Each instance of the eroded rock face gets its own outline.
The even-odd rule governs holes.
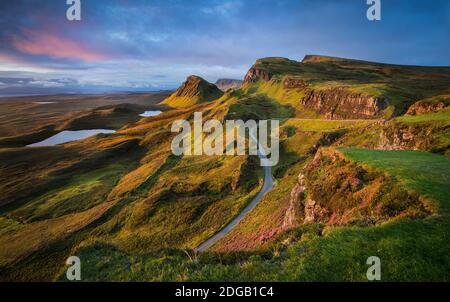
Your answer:
[[[292,78],[286,77],[283,81],[283,87],[286,89],[306,89],[308,86],[307,82],[301,79]]]
[[[419,150],[419,148],[413,140],[414,136],[408,126],[407,128],[401,129],[391,129],[391,131],[383,130],[380,135],[380,140],[379,149],[386,150],[404,150],[408,149],[415,150]]]
[[[419,101],[410,106],[406,114],[407,115],[419,115],[428,113],[432,112],[436,112],[445,108],[446,104],[443,102],[435,102],[433,103],[429,102],[425,102]]]
[[[313,199],[309,198],[305,201],[304,214],[304,219],[303,223],[306,224],[311,223],[320,222],[324,221],[327,217],[328,211],[315,201]]]
[[[421,129],[415,125],[399,125],[390,125],[384,128],[380,134],[380,138],[379,149],[388,150],[427,150],[431,144],[431,136],[433,132],[433,128],[427,128],[425,127]]]
[[[245,76],[244,79],[244,83],[250,83],[255,82],[259,79],[261,79],[265,81],[270,81],[272,77],[272,75],[267,70],[256,68],[258,67],[251,67]]]
[[[282,227],[284,229],[295,226],[299,213],[298,213],[301,209],[300,204],[302,197],[302,195],[305,190],[305,178],[304,174],[300,174],[298,178],[298,182],[297,183],[292,190],[290,194],[290,202],[289,207],[285,215]]]
[[[344,88],[340,87],[321,90],[307,90],[305,96],[300,103],[304,106],[325,115],[326,119],[370,119],[379,118],[381,115],[383,110],[387,108],[388,103],[386,99],[350,92]]]
[[[439,123],[435,122],[425,123],[411,123],[411,124],[394,121],[384,123],[380,135],[379,142],[377,147],[375,148],[385,150],[414,150],[429,151],[437,153],[448,153],[450,146],[443,137],[449,133],[450,129],[450,125],[447,123]]]

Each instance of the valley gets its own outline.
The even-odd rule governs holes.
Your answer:
[[[450,188],[450,68],[392,65],[339,58],[311,55],[300,61],[273,57],[258,59],[241,81],[225,80],[221,89],[198,76],[190,76],[174,93],[136,94],[97,96],[57,96],[17,98],[0,103],[0,281],[65,281],[65,259],[74,254],[81,258],[84,281],[365,281],[368,256],[381,257],[384,281],[449,281]],[[257,155],[173,155],[170,142],[177,135],[171,131],[172,122],[181,119],[194,123],[194,112],[202,112],[204,120],[278,120],[280,161],[273,167],[261,167]],[[50,146],[28,147],[62,132],[108,128],[111,132]]]

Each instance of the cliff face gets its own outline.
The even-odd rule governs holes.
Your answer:
[[[441,100],[434,99],[437,95],[449,100],[450,88],[450,69],[446,67],[420,67],[396,65],[317,55],[307,55],[301,62],[278,57],[268,57],[259,59],[248,71],[244,79],[244,87],[253,85],[251,93],[264,93],[274,99],[296,107],[301,107],[300,101],[307,110],[302,112],[301,108],[295,108],[298,117],[312,116],[309,112],[314,111],[331,119],[366,119],[389,118],[405,112],[412,100],[427,100],[432,98],[431,102],[422,102],[415,105],[410,109],[409,114],[419,114],[439,110],[444,107]],[[372,93],[373,89],[379,91],[382,95]],[[286,90],[297,90],[295,91],[281,91]]]
[[[354,83],[330,88],[320,89],[315,89],[310,86],[312,82],[330,81],[339,81],[340,77],[351,79],[358,80],[357,72],[350,75],[346,73],[349,68],[343,68],[337,65],[347,61],[342,59],[320,56],[306,56],[303,62],[294,61],[283,58],[266,58],[258,60],[249,70],[244,79],[244,83],[251,85],[259,80],[269,82],[273,86],[282,86],[273,88],[275,90],[280,88],[288,91],[283,95],[288,98],[301,92],[304,95],[302,99],[294,100],[288,100],[290,104],[297,101],[300,106],[314,111],[324,116],[328,119],[374,119],[382,117],[389,104],[386,97],[377,97],[361,93],[352,92],[345,87],[357,87]],[[297,91],[289,95],[289,90],[295,90]],[[324,63],[329,70],[324,71]],[[365,74],[361,73],[360,77],[364,78]],[[258,84],[254,88],[259,89]]]
[[[388,104],[386,99],[350,92],[343,88],[335,88],[320,90],[307,90],[305,97],[300,101],[301,105],[314,110],[321,114],[324,114],[327,119],[372,119],[381,117],[383,110],[387,108]]]
[[[419,115],[434,112],[436,112],[445,108],[450,102],[450,97],[448,100],[444,101],[434,101],[436,102],[428,101],[419,101],[410,106],[406,114],[407,115]]]
[[[378,148],[384,150],[413,150],[430,151],[440,153],[446,153],[450,147],[444,138],[450,130],[450,126],[445,124],[440,125],[431,123],[411,124],[406,124],[391,122],[384,126],[380,134],[380,138]]]
[[[269,71],[262,69],[260,69],[255,66],[251,68],[250,68],[244,78],[244,83],[250,83],[255,82],[259,79],[261,79],[265,81],[267,81],[271,80],[272,76],[272,75]]]
[[[305,177],[303,173],[298,176],[297,182],[290,194],[289,207],[286,212],[283,221],[282,229],[286,229],[297,225],[297,217],[302,216],[304,212],[302,207],[300,207],[299,202],[305,197],[303,196],[305,189]]]
[[[230,79],[218,79],[215,84],[220,90],[225,91],[229,89],[237,89],[241,86],[243,82],[242,80]]]

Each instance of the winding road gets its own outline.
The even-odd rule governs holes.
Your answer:
[[[195,250],[197,252],[202,252],[206,250],[213,245],[219,240],[228,234],[248,213],[252,211],[257,204],[261,201],[265,194],[273,188],[274,183],[271,170],[271,166],[264,166],[264,181],[263,185],[261,189],[248,205],[245,207],[243,211],[238,214],[233,220],[217,233],[198,246]],[[267,157],[263,147],[258,143],[259,146],[258,151],[258,155],[262,162],[267,161]],[[250,137],[257,142],[257,140],[254,135],[250,133]]]

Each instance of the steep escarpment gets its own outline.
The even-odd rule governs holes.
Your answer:
[[[301,62],[278,57],[260,58],[249,70],[244,78],[243,89],[247,92],[258,94],[264,94],[282,103],[286,103],[295,108],[296,116],[309,118],[321,116],[330,119],[367,119],[390,118],[404,114],[415,100],[423,100],[440,95],[448,95],[450,91],[450,73],[448,67],[426,67],[385,64],[365,61],[314,55],[307,55]],[[427,104],[425,109],[417,103],[418,109],[412,108],[410,112],[424,112],[435,111],[442,107],[441,102],[433,105]]]
[[[244,83],[249,83],[257,81],[259,79],[261,79],[265,81],[269,81],[272,77],[272,76],[269,71],[257,68],[258,67],[252,67],[247,73],[244,78]]]
[[[330,119],[368,119],[380,117],[388,105],[387,99],[382,97],[375,97],[359,93],[354,93],[350,92],[344,88],[340,87],[321,90],[309,90],[301,101],[301,105],[314,110],[321,114],[324,114],[325,118]]]
[[[194,105],[199,103],[211,101],[220,98],[224,93],[215,85],[208,82],[202,78],[194,75],[190,75],[186,80],[170,97],[163,101],[163,103],[172,107],[186,107]]]
[[[407,191],[388,175],[384,173],[369,170],[362,166],[346,158],[341,152],[334,149],[322,148],[316,154],[314,158],[303,170],[298,179],[298,183],[291,192],[291,211],[286,213],[286,219],[293,220],[294,207],[297,203],[297,223],[305,224],[321,222],[330,225],[371,225],[396,217],[421,217],[429,213],[422,198],[418,195]]]
[[[257,80],[269,81],[276,75],[280,76],[284,74],[290,70],[295,71],[295,69],[300,63],[286,58],[278,57],[267,57],[269,58],[258,59],[252,67],[248,71],[244,78],[244,83],[251,83],[259,81]]]

